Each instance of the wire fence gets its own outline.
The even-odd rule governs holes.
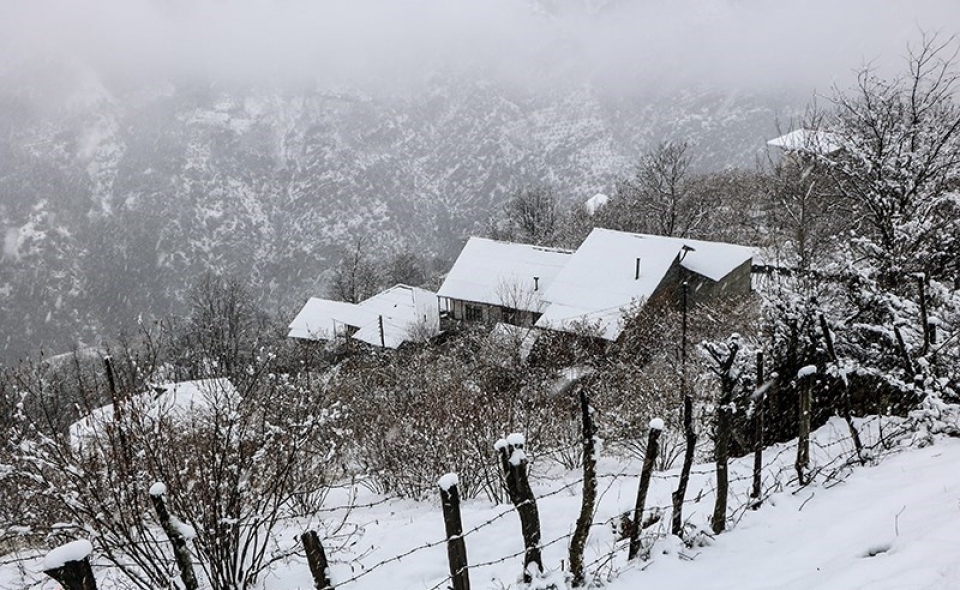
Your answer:
[[[760,509],[764,500],[773,494],[790,490],[797,493],[815,483],[828,488],[841,482],[860,463],[850,433],[837,430],[828,441],[815,437],[810,440],[812,460],[809,472],[810,483],[801,486],[792,458],[797,452],[797,440],[764,448],[760,498],[751,498],[749,489],[754,477],[751,461],[748,469],[746,460],[731,460],[728,520],[736,525],[750,509]],[[857,427],[869,460],[875,462],[896,448],[896,443],[911,433],[911,427],[902,420],[877,416],[859,421]],[[602,571],[607,571],[607,577],[613,576],[622,568],[644,568],[644,562],[627,563],[626,550],[629,540],[625,536],[618,539],[604,552],[600,552],[585,564],[589,574],[599,579]],[[352,576],[334,581],[337,587],[347,588],[382,568],[417,554],[447,544],[448,538],[437,538],[371,564],[352,564],[363,569]],[[698,465],[691,472],[691,476],[698,478],[699,492],[684,498],[684,505],[696,505],[714,497],[716,492],[715,467],[711,465]],[[643,542],[646,549],[668,534],[665,526],[673,504],[647,504],[646,511],[659,516],[656,523],[644,530]],[[622,470],[597,475],[603,489],[598,495],[598,505],[618,481],[637,478],[636,464],[625,461]],[[515,507],[508,507],[464,531],[461,536],[469,543],[480,532],[516,512]],[[525,554],[525,549],[506,552],[499,557],[469,564],[469,569],[478,569],[517,560]],[[537,503],[565,493],[583,484],[583,478],[579,477],[537,495]],[[618,514],[592,521],[591,528],[616,527],[625,514]],[[544,549],[569,541],[573,530],[541,541],[540,548]],[[679,472],[654,472],[651,478],[668,485],[680,479]],[[426,590],[438,590],[452,584],[454,575],[449,575],[440,579]],[[690,530],[699,535],[711,536],[710,532],[690,525]],[[348,510],[355,507],[341,506],[329,510]],[[693,559],[692,555],[681,554],[681,558]],[[548,456],[549,451],[540,451],[539,456]],[[378,506],[380,501],[362,506]],[[890,425],[885,433],[883,423]]]
[[[827,488],[840,484],[860,462],[850,431],[834,423],[832,428],[820,429],[810,440],[811,463],[808,483],[802,483],[792,459],[797,453],[798,441],[775,444],[764,449],[761,473],[761,493],[758,499],[750,495],[754,477],[752,455],[730,461],[727,521],[736,525],[749,511],[761,509],[763,502],[773,494],[788,491],[796,494],[814,484]],[[659,504],[655,502],[645,505],[645,512],[651,515],[647,527],[642,528],[642,559],[629,562],[626,557],[629,537],[623,530],[623,521],[633,513],[621,510],[603,517],[595,516],[590,529],[612,528],[617,536],[604,551],[596,551],[585,564],[587,575],[598,581],[611,578],[628,569],[643,569],[650,551],[658,541],[668,536],[669,515],[674,508],[672,502]],[[357,549],[356,537],[362,534],[365,525],[352,522],[350,551],[338,546],[331,564],[350,565],[351,575],[332,580],[336,588],[357,588],[357,583],[390,566],[447,544],[449,539],[441,535],[370,563],[368,557],[380,548]],[[875,462],[900,447],[899,442],[913,433],[915,426],[906,419],[876,416],[857,421],[857,430],[863,443],[863,452],[869,461]],[[351,517],[364,512],[387,508],[395,499],[387,497],[364,503],[356,503],[356,494],[350,491],[347,503],[326,506],[317,511],[313,518],[337,514],[338,525],[326,531],[326,542],[334,541],[339,530],[346,526]],[[695,506],[715,498],[717,488],[715,464],[700,464],[690,470],[696,484],[683,501],[684,506]],[[598,474],[597,507],[615,489],[621,496],[626,488],[624,481],[638,478],[636,461],[623,460],[618,469]],[[541,491],[533,501],[539,503],[563,494],[570,494],[585,483],[581,476],[559,483],[556,477],[542,479],[534,486]],[[502,520],[517,513],[517,506],[501,506],[493,514],[463,530],[460,537],[468,543],[484,541],[479,535]],[[464,567],[471,571],[517,560],[525,555],[525,549],[506,550],[499,556],[482,560]],[[676,485],[681,476],[677,470],[652,472],[652,479],[662,490]],[[690,548],[696,536],[712,537],[712,532],[690,522],[692,516],[688,515],[684,528]],[[541,540],[539,546],[543,550],[569,541],[573,535],[572,521],[568,531]],[[426,590],[438,590],[452,584],[458,572],[439,578]],[[680,558],[693,559],[695,555],[680,552]],[[111,566],[94,564],[100,572]],[[538,456],[547,458],[549,451],[541,451]],[[563,573],[559,570],[549,570],[551,574]],[[39,581],[30,587],[41,587]],[[298,555],[305,557],[301,547]]]

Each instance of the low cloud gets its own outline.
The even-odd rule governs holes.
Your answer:
[[[444,68],[537,90],[543,85],[593,83],[629,91],[702,82],[745,91],[791,90],[826,91],[833,83],[846,84],[852,71],[867,62],[891,68],[901,63],[909,42],[918,42],[921,31],[934,32],[943,24],[960,20],[960,7],[955,0],[807,0],[798,3],[779,0],[554,0],[540,4],[525,0],[0,0],[0,68],[7,72],[38,64],[59,64],[119,84],[189,78],[245,84],[346,84],[375,91],[414,87]]]

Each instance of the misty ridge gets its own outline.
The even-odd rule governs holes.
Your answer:
[[[869,62],[881,72],[899,69],[909,43],[957,18],[954,1],[874,2],[687,0],[667,3],[644,0],[338,1],[0,0],[0,345],[0,363],[33,351],[62,352],[136,327],[138,322],[180,313],[190,285],[207,272],[244,276],[266,309],[280,317],[327,289],[331,271],[352,243],[363,237],[378,258],[413,251],[432,271],[443,272],[468,235],[482,234],[509,196],[522,186],[548,185],[566,205],[612,190],[643,153],[664,140],[689,141],[698,169],[750,168],[766,157],[765,142],[801,116],[810,100],[851,84],[855,70]]]

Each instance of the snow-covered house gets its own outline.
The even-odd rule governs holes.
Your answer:
[[[625,309],[661,297],[674,297],[679,286],[686,280],[691,301],[706,301],[718,297],[749,293],[753,250],[747,247],[723,243],[630,233],[598,228],[593,230],[554,279],[543,295],[545,310],[535,326],[560,331],[576,331],[588,325],[604,339],[615,341],[622,330],[622,316]]]
[[[795,153],[803,153],[819,155],[830,155],[840,151],[843,147],[841,139],[835,134],[827,131],[806,129],[800,128],[768,141],[768,145],[779,148],[788,154]]]
[[[578,332],[586,326],[606,340],[617,340],[623,327],[623,313],[628,308],[661,297],[676,297],[679,286],[686,280],[691,303],[749,293],[753,249],[725,243],[628,233],[595,228],[575,252],[475,238],[467,243],[439,292],[441,307],[456,320],[513,323],[560,331]]]
[[[357,304],[311,297],[289,326],[288,337],[311,340],[329,340],[339,337],[356,339],[375,346],[395,349],[406,341],[422,341],[436,335],[439,331],[439,314],[436,294],[430,291],[404,285],[397,285]]]
[[[125,402],[126,413],[133,411],[144,420],[170,419],[176,422],[187,422],[197,414],[219,406],[227,399],[235,399],[238,394],[233,384],[227,378],[214,378],[209,379],[152,385],[151,390],[133,396]],[[69,427],[70,440],[74,446],[82,445],[88,440],[102,434],[102,425],[111,422],[115,416],[113,403],[95,409]]]
[[[544,309],[542,295],[569,260],[573,252],[567,250],[472,237],[464,247],[437,294],[441,312],[456,320],[495,323],[499,322],[530,327],[538,320]]]
[[[594,215],[609,202],[609,196],[603,193],[597,193],[592,197],[585,201],[583,206],[586,213],[590,216]]]

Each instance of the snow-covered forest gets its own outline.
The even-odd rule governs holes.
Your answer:
[[[76,236],[50,207],[7,199],[28,182],[63,182],[29,175],[29,164],[0,179],[0,214],[20,209],[37,214],[3,243],[3,333],[18,357],[39,341],[54,349],[0,365],[0,588],[277,590],[289,588],[631,588],[643,585],[700,588],[958,587],[960,572],[954,562],[960,420],[960,44],[950,34],[918,31],[895,66],[869,63],[784,123],[765,110],[755,128],[786,127],[756,161],[679,126],[588,179],[577,165],[545,172],[556,159],[541,154],[509,159],[517,167],[465,180],[459,192],[476,202],[437,204],[420,192],[408,201],[362,202],[363,220],[344,217],[357,203],[314,212],[302,195],[337,184],[306,167],[266,182],[209,189],[204,171],[154,170],[196,186],[176,194],[210,194],[257,210],[261,225],[184,205],[182,219],[153,218],[157,230],[127,225],[113,211],[159,206],[166,190],[142,178],[104,175],[102,182],[132,182],[131,193],[111,188],[99,214],[84,221],[101,251],[86,249],[78,267],[72,257]],[[602,340],[586,325],[577,333],[449,320],[440,335],[391,349],[340,338],[310,342],[286,337],[292,309],[310,293],[355,303],[399,282],[436,290],[452,260],[447,249],[468,235],[574,250],[594,228],[743,244],[754,248],[750,294],[707,303],[673,299],[637,300],[622,310],[617,340]],[[169,244],[196,214],[210,230],[198,257]],[[441,169],[456,177],[473,167],[421,162],[420,189]],[[123,310],[117,316],[116,281],[78,288],[78,277],[125,280]],[[302,261],[323,252],[323,279],[303,277]],[[333,192],[347,194],[368,180],[366,163]],[[51,314],[41,322],[23,312],[25,301],[44,302]],[[146,240],[158,245],[145,259],[128,246]],[[507,111],[466,101],[465,110],[501,114]],[[314,226],[335,228],[313,243],[307,237]],[[103,251],[122,249],[123,271]],[[46,340],[38,325],[67,335]],[[103,265],[102,274],[83,274],[85,264]],[[486,159],[468,150],[442,156]],[[11,160],[23,137],[11,132]],[[190,267],[189,280],[164,273]],[[379,121],[377,98],[364,106]],[[269,226],[270,240],[250,237]],[[257,177],[250,161],[235,164]],[[291,297],[281,306],[269,294]]]

